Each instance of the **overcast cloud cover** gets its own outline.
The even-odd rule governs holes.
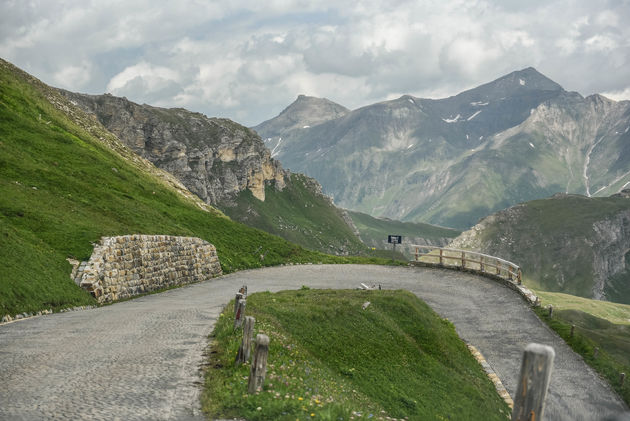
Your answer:
[[[192,0],[164,1],[151,0],[93,1],[81,0],[56,1],[0,0],[0,56],[49,84],[73,91],[97,94],[108,92],[141,103],[167,107],[182,107],[211,116],[224,116],[249,126],[275,116],[301,93],[330,99],[352,109],[405,94],[436,98],[452,95],[530,65],[566,88],[583,94],[602,93],[613,99],[630,99],[630,0],[502,0],[490,1],[320,0],[214,1]]]

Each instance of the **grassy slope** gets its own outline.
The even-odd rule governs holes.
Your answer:
[[[592,239],[596,237],[593,228],[593,223],[609,218],[618,213],[630,209],[630,200],[616,197],[600,198],[589,198],[577,195],[569,195],[527,202],[520,206],[516,217],[500,217],[484,229],[480,238],[482,251],[497,255],[517,263],[522,267],[527,283],[535,288],[587,297],[592,296],[593,278],[593,248]],[[615,299],[622,303],[630,299],[627,277],[624,283],[618,282],[620,286]],[[625,284],[625,289],[620,287]]]
[[[582,356],[586,362],[602,375],[622,398],[630,406],[630,383],[626,381],[624,385],[620,385],[620,373],[630,373],[630,317],[630,306],[619,304],[602,302],[571,296],[564,294],[542,293],[544,307],[534,309],[541,319],[551,326],[572,348],[576,352]],[[554,308],[553,319],[549,318],[546,304],[552,304]],[[572,325],[576,325],[573,338],[570,334]],[[597,359],[595,357],[595,348],[599,348]],[[613,323],[611,319],[622,323]]]
[[[91,243],[103,236],[135,233],[198,236],[216,245],[224,271],[276,264],[287,261],[343,261],[336,258],[305,250],[282,239],[229,220],[217,212],[206,212],[165,185],[163,181],[140,170],[86,131],[75,124],[47,100],[45,96],[55,95],[54,91],[5,62],[0,61],[0,261],[0,315],[93,303],[92,298],[77,287],[69,278],[71,268],[65,258],[87,259],[92,251]],[[257,251],[263,245],[267,256],[262,263]]]
[[[349,420],[353,411],[362,413],[355,418],[381,419],[387,415],[399,418],[430,420],[439,419],[505,419],[510,410],[499,396],[479,365],[456,334],[453,325],[437,316],[430,308],[411,293],[400,291],[339,291],[302,289],[274,294],[261,293],[248,296],[247,313],[256,318],[256,332],[268,334],[271,340],[267,381],[261,394],[246,396],[248,366],[234,368],[234,359],[243,333],[232,329],[233,308],[229,304],[215,327],[203,401],[204,409],[213,417],[244,417],[250,420],[277,419],[281,420],[310,419]],[[371,303],[364,311],[362,306],[367,300]]]
[[[323,196],[314,192],[311,181],[306,176],[299,174],[291,174],[286,187],[280,191],[271,186],[266,186],[266,198],[264,202],[254,198],[249,190],[243,191],[236,201],[236,206],[221,206],[222,210],[233,219],[282,237],[290,241],[311,249],[338,254],[356,254],[365,252],[366,248],[354,234],[343,218],[338,208]]]
[[[386,242],[388,234],[398,234],[408,238],[423,238],[429,241],[436,241],[443,238],[454,238],[462,232],[454,229],[445,228],[423,223],[405,222],[382,218],[376,218],[364,213],[352,211],[347,211],[360,233],[362,239],[366,244],[371,245],[381,244],[385,240]]]

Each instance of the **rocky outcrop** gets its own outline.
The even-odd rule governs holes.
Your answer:
[[[89,260],[73,271],[75,282],[88,291],[101,303],[109,302],[156,290],[205,280],[221,275],[222,271],[215,248],[212,244],[198,238],[157,235],[130,235],[115,237],[104,237],[95,245],[93,253]]]
[[[269,151],[255,132],[228,119],[212,118],[182,109],[168,109],[136,104],[126,99],[107,95],[87,95],[61,91],[70,101],[96,116],[101,123],[135,152],[150,161],[158,167],[171,173],[189,189],[207,203],[212,204],[228,201],[247,188],[259,200],[265,201],[265,185],[272,184],[281,190],[285,183],[285,174],[278,161],[272,159]]]

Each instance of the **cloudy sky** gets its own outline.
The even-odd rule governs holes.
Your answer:
[[[191,0],[166,1],[150,0],[0,0],[0,56],[49,84],[75,91],[97,94],[108,92],[141,103],[167,107],[182,107],[211,116],[227,117],[250,126],[275,116],[300,94],[325,97],[352,109],[405,94],[437,98],[451,95],[531,65],[567,89],[583,94],[602,93],[616,100],[630,99],[630,0],[543,0],[449,1],[241,0],[219,1]]]

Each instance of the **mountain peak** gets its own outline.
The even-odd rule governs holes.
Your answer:
[[[525,89],[534,90],[549,90],[553,91],[560,90],[564,90],[561,86],[532,67],[528,67],[524,69],[512,72],[486,85],[507,83],[517,87],[521,87]]]
[[[321,98],[299,94],[295,101],[283,110],[277,117],[266,121],[254,127],[256,131],[270,137],[280,135],[289,130],[307,128],[345,115],[351,110],[325,98]]]

